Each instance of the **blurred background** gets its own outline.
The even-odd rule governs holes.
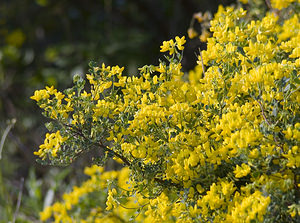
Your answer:
[[[71,86],[73,74],[85,74],[88,69],[88,62],[94,61],[108,65],[117,65],[125,67],[125,74],[133,75],[137,74],[137,68],[147,64],[158,64],[158,59],[163,57],[159,52],[162,41],[176,37],[186,35],[194,13],[208,11],[215,13],[219,4],[226,5],[236,1],[198,0],[70,0],[1,0],[0,5],[0,160],[0,222],[39,222],[38,216],[43,207],[50,204],[77,183],[83,180],[83,166],[87,165],[83,159],[77,161],[69,167],[57,167],[41,166],[36,163],[33,153],[43,141],[46,130],[44,124],[47,120],[42,116],[40,111],[33,101],[29,99],[35,90],[52,85],[61,90]],[[196,57],[194,52],[198,51],[198,47],[205,48],[197,38],[187,41],[183,63],[184,70],[188,71],[195,66]]]

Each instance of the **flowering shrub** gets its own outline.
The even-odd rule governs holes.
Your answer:
[[[80,75],[74,76],[74,86],[62,93],[51,87],[36,91],[32,97],[44,111],[44,115],[53,120],[45,125],[51,133],[46,135],[45,142],[35,154],[41,158],[41,162],[56,164],[69,164],[82,154],[92,149],[100,150],[103,156],[94,158],[97,165],[84,169],[90,178],[79,187],[75,187],[72,192],[63,196],[63,201],[45,209],[41,214],[41,221],[52,217],[58,222],[125,222],[129,221],[142,222],[299,222],[300,202],[299,180],[300,160],[300,105],[300,62],[299,1],[275,1],[270,2],[275,9],[261,19],[253,20],[243,8],[220,7],[210,24],[211,37],[207,39],[207,50],[202,51],[198,58],[198,66],[186,76],[181,69],[182,53],[185,37],[163,42],[160,52],[166,52],[165,59],[156,66],[152,65],[141,67],[139,76],[123,76],[121,67],[99,66],[91,62],[89,72],[86,76],[88,85]],[[111,157],[121,163],[125,167],[118,171],[105,172],[101,166]]]

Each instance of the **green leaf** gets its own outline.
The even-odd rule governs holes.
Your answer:
[[[259,62],[260,60],[260,58],[256,57],[255,57],[253,61],[255,63]]]
[[[54,126],[52,122],[49,122],[45,124],[45,127],[51,132],[54,130]]]
[[[300,79],[298,77],[294,79],[294,81],[296,84],[300,84]]]
[[[297,72],[298,71],[294,70],[292,72],[292,77],[297,77]]]
[[[293,84],[291,83],[290,85],[291,89],[296,89],[297,87]]]
[[[75,74],[73,77],[73,83],[76,84],[80,79],[81,78],[79,74]]]
[[[242,54],[242,55],[246,57],[246,55],[243,48],[244,47],[238,46],[237,51],[238,49],[238,52]]]
[[[90,68],[97,67],[97,63],[93,61],[90,61],[88,65],[89,65]]]
[[[240,60],[238,60],[238,66],[240,66],[242,61]]]

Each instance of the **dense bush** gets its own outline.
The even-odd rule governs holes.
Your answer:
[[[146,63],[153,63],[159,55],[157,47],[161,41],[170,38],[175,34],[180,35],[185,33],[191,18],[191,14],[196,10],[207,10],[216,11],[218,0],[191,0],[179,1],[167,0],[163,1],[155,0],[101,0],[97,1],[47,0],[2,0],[0,6],[0,135],[1,139],[0,152],[0,222],[39,222],[39,212],[46,206],[79,181],[83,175],[83,168],[90,156],[85,156],[68,167],[48,167],[42,166],[35,162],[33,151],[43,140],[43,136],[47,130],[41,123],[45,120],[34,103],[29,98],[33,91],[47,85],[53,85],[60,89],[64,89],[72,85],[72,78],[75,73],[81,73],[88,69],[88,61],[93,60],[100,60],[108,64],[118,64],[126,67],[126,73],[134,73],[138,67]],[[194,66],[194,60],[185,59],[182,63],[185,68]],[[198,44],[200,41],[193,41],[186,49]],[[225,0],[227,4],[234,0]],[[190,49],[190,53],[193,58],[194,54]],[[21,206],[17,209],[19,200]],[[187,49],[184,56],[188,55]],[[13,120],[16,121],[12,128]]]
[[[212,37],[207,39],[207,50],[201,51],[198,57],[198,66],[186,76],[182,71],[181,62],[185,39],[177,37],[173,40],[163,42],[160,52],[166,52],[165,60],[161,60],[158,65],[147,65],[141,68],[138,76],[122,76],[123,67],[91,64],[86,79],[79,75],[74,77],[74,86],[61,92],[51,87],[36,91],[32,97],[44,111],[44,115],[53,121],[46,124],[50,132],[36,154],[41,158],[40,163],[69,164],[79,156],[91,150],[99,152],[94,158],[95,165],[86,168],[85,173],[91,177],[79,187],[74,187],[72,192],[63,195],[63,201],[46,208],[41,214],[41,220],[54,218],[56,222],[104,222],[126,222],[130,220],[137,222],[299,222],[299,212],[300,124],[299,120],[300,98],[299,88],[300,84],[299,73],[300,62],[299,3],[294,1],[275,1],[271,1],[273,8],[260,19],[251,20],[251,16],[242,8],[224,7],[220,6],[211,23]],[[103,165],[111,158],[122,164],[123,168],[118,171],[104,171]]]

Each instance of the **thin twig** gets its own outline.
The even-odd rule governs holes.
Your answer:
[[[261,109],[262,115],[264,119],[269,126],[271,126],[271,124],[267,118],[266,117],[264,111],[264,109],[260,101],[258,99],[257,101]]]
[[[270,3],[270,0],[265,0],[266,4],[267,5],[270,10],[272,7]]]
[[[121,207],[125,209],[139,209],[139,207],[134,208],[132,207],[126,207],[119,202],[118,202]]]
[[[119,158],[123,161],[126,166],[131,166],[131,164],[129,160],[125,157],[115,151],[111,149],[110,149],[101,142],[95,145],[97,145],[105,151],[109,151],[109,152],[113,153],[113,155]],[[79,129],[68,124],[64,124],[65,126],[69,128],[69,130],[81,137],[88,141],[90,140],[82,133],[81,129]],[[178,187],[176,188],[181,188],[181,185],[165,180],[158,178],[153,178],[155,179],[153,180],[162,185],[167,184],[171,186]]]
[[[130,166],[130,162],[127,160],[128,159],[118,153],[112,150],[107,147],[106,147],[102,144],[100,144],[100,147],[103,148],[103,149],[113,153],[114,155],[122,160],[126,166]]]
[[[138,213],[134,218],[135,219],[139,216],[142,210],[146,205],[151,204],[149,203],[151,202],[147,203],[143,205],[140,207],[140,211]]]
[[[130,166],[130,163],[125,157],[110,149],[104,145],[103,144],[102,142],[99,142],[97,145],[104,150],[108,151],[112,153],[117,157],[121,159],[125,164],[125,165]],[[73,126],[68,124],[64,124],[65,126],[69,128],[70,131],[74,133],[88,141],[90,141],[82,132],[81,130]]]
[[[21,203],[23,191],[24,182],[24,178],[22,176],[20,184],[18,197],[16,209],[13,217],[12,223],[15,223],[17,215],[18,215],[19,210]]]
[[[201,50],[200,45],[199,47],[199,53],[201,60],[202,67],[203,73],[203,78],[205,73],[205,68],[204,64]]]
[[[262,114],[263,117],[267,124],[271,127],[273,125],[267,118],[265,114],[263,106],[259,100],[256,100],[258,103],[260,107]],[[274,134],[273,137],[273,138],[277,146],[283,151],[283,147],[281,146],[279,142],[275,136]]]

